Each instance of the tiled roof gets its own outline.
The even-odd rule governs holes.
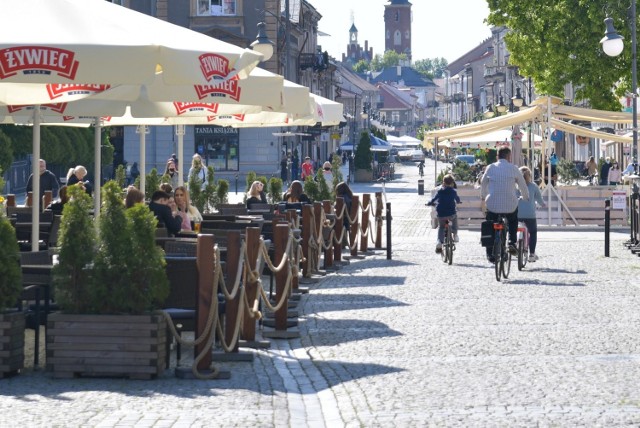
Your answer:
[[[402,80],[407,87],[428,87],[435,86],[432,80],[422,75],[413,68],[404,66],[398,66],[396,67],[388,67],[384,69],[379,73],[373,77],[372,82],[375,83],[380,83],[384,82],[388,83],[393,82],[397,83]],[[400,73],[398,73],[398,68],[400,68]]]

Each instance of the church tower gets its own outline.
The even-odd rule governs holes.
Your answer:
[[[412,19],[411,8],[412,4],[407,0],[389,0],[389,4],[385,6],[384,20],[385,24],[385,51],[393,50],[399,53],[406,53],[410,61],[411,59],[411,23]]]

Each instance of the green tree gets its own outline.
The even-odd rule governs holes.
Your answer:
[[[370,65],[370,69],[373,71],[379,71],[385,68],[399,65],[401,61],[407,61],[407,55],[403,53],[399,54],[393,50],[387,50],[382,56],[378,54],[375,55]]]
[[[363,59],[362,59],[357,62],[357,63],[353,65],[353,71],[357,73],[363,73],[369,71],[371,67],[369,62]]]
[[[10,138],[0,130],[0,170],[4,171],[8,171],[13,161],[13,149]]]
[[[427,77],[432,78],[443,78],[446,70],[448,66],[448,61],[444,58],[440,57],[440,58],[425,59],[414,61],[413,67],[422,74]]]
[[[631,58],[630,43],[625,43],[625,50],[622,55],[612,58],[604,54],[599,43],[604,31],[605,5],[614,22],[616,30],[627,39],[631,40],[626,11],[626,2],[618,3],[602,0],[487,0],[490,11],[487,21],[491,25],[508,27],[511,31],[505,36],[506,46],[510,53],[509,63],[519,67],[519,74],[534,79],[536,92],[563,97],[565,84],[572,83],[576,90],[575,99],[588,99],[594,108],[620,110],[620,103],[611,89],[615,87],[619,95],[629,88],[631,68]]]
[[[372,166],[373,156],[371,148],[371,142],[369,134],[366,130],[361,133],[360,139],[355,152],[354,157],[355,169],[363,169],[368,171],[372,171]]]
[[[0,313],[6,308],[13,307],[17,302],[18,297],[22,289],[22,277],[19,260],[19,248],[15,230],[10,221],[5,215],[4,211],[0,211]]]

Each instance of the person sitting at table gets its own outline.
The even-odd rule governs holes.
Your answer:
[[[69,186],[79,183],[81,183],[86,192],[91,195],[93,190],[91,184],[88,180],[84,180],[85,176],[87,175],[87,171],[85,167],[81,165],[79,165],[74,168],[70,168],[67,174],[67,181],[66,185]]]
[[[125,201],[125,206],[127,209],[132,207],[138,203],[144,203],[145,196],[140,190],[133,186],[128,186]]]
[[[260,181],[254,181],[251,186],[247,194],[246,207],[250,210],[254,204],[264,204],[268,203],[265,195],[263,190],[264,184]]]
[[[45,210],[51,211],[55,215],[61,215],[63,211],[64,205],[68,202],[69,198],[67,194],[67,187],[68,186],[64,185],[59,188],[59,193],[58,198],[47,206]]]
[[[175,211],[169,206],[171,196],[162,190],[157,190],[152,194],[151,201],[148,208],[154,213],[159,222],[159,226],[163,226],[167,228],[168,233],[174,235],[180,232],[183,221],[182,217],[178,215],[177,208]]]
[[[168,204],[172,211],[176,213],[178,217],[182,219],[181,227],[181,231],[192,231],[191,223],[188,216],[187,216],[186,212],[179,210],[175,199],[174,194],[169,194],[169,202]]]
[[[283,194],[283,200],[287,203],[309,203],[311,202],[307,195],[304,192],[302,182],[298,180],[294,180],[291,184],[287,191]]]
[[[203,218],[197,207],[193,206],[190,201],[189,193],[186,186],[177,186],[174,191],[174,196],[175,202],[177,206],[178,212],[186,214],[189,224],[189,230],[191,230],[191,222],[202,222]],[[184,222],[183,227],[184,229]]]

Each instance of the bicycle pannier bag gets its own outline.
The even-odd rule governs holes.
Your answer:
[[[493,221],[488,220],[481,223],[481,245],[484,247],[491,247],[493,244],[494,236]]]

